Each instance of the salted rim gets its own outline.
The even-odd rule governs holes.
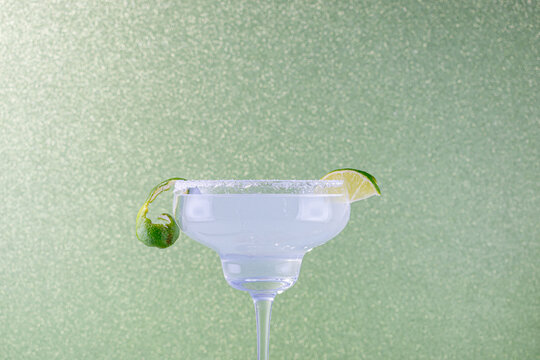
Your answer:
[[[286,191],[290,191],[296,193],[301,193],[310,192],[316,189],[325,189],[342,187],[344,180],[286,180],[265,179],[261,180],[182,180],[176,181],[174,192],[180,192],[184,194],[185,190],[194,188],[208,190],[218,189],[229,190],[248,190],[257,194],[257,187],[267,193],[269,190]]]

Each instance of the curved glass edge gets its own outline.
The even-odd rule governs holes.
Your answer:
[[[271,194],[339,194],[343,192],[344,185],[342,180],[187,180],[185,181],[176,181],[174,190],[175,194]]]

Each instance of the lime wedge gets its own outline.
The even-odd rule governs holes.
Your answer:
[[[347,194],[349,202],[353,202],[366,199],[373,196],[380,196],[380,191],[376,179],[370,174],[364,171],[346,168],[348,169],[341,169],[335,170],[325,175],[321,180],[343,180],[344,182],[342,192]]]

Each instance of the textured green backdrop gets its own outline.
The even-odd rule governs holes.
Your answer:
[[[388,2],[312,1],[141,2],[89,5],[87,1],[0,1],[0,188],[2,216],[0,223],[0,357],[4,359],[252,359],[256,356],[254,315],[250,297],[229,287],[223,279],[217,255],[186,237],[168,250],[147,249],[134,236],[134,216],[150,188],[163,178],[317,178],[334,168],[349,166],[367,170],[378,176],[384,197],[355,204],[349,226],[334,240],[306,256],[299,282],[275,301],[271,338],[271,354],[274,359],[538,359],[540,355],[540,190],[539,186],[540,124],[538,73],[540,16],[537,2],[401,1]]]

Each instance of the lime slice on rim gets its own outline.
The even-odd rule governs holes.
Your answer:
[[[380,191],[376,179],[370,174],[364,171],[346,168],[348,169],[341,169],[335,170],[325,175],[321,180],[344,180],[344,187],[343,192],[347,194],[349,202],[353,202],[366,199],[373,196],[380,196]]]

